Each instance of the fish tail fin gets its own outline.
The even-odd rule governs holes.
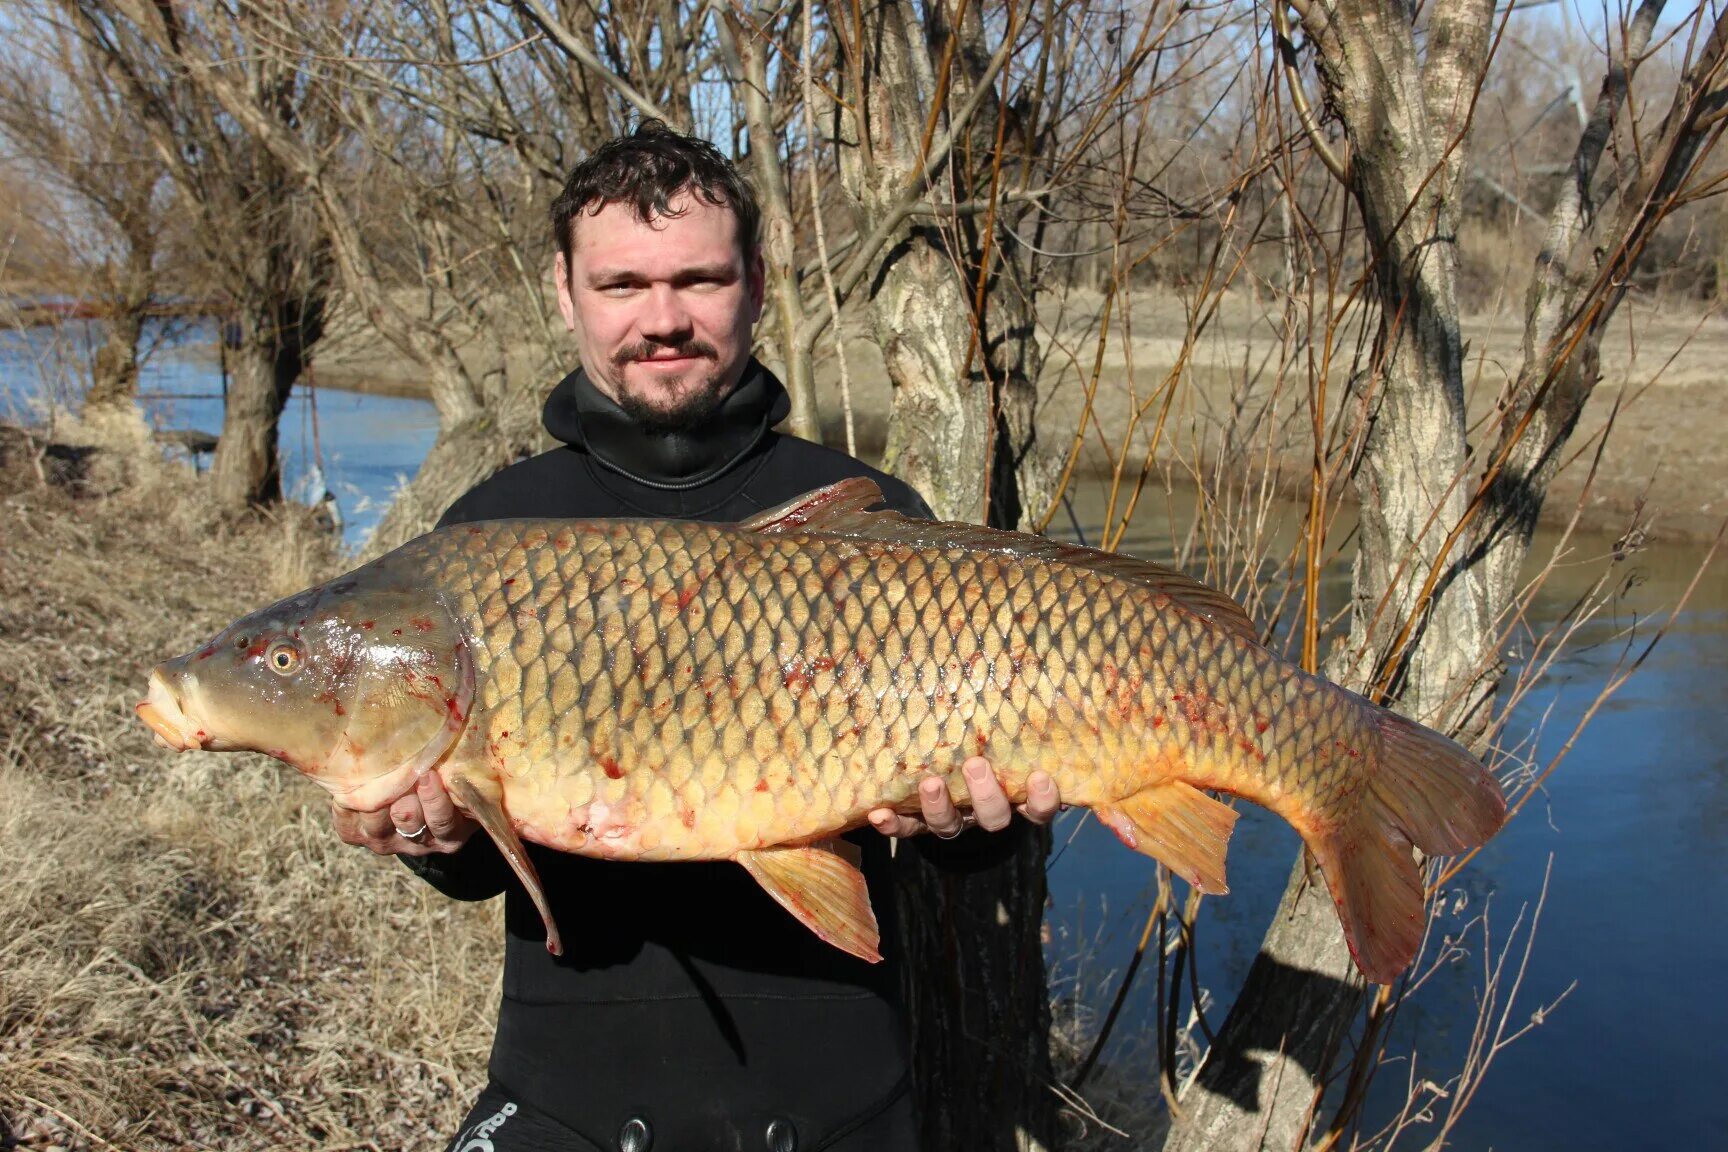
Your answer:
[[[1497,781],[1476,758],[1455,742],[1394,713],[1379,709],[1381,751],[1355,817],[1336,833],[1311,844],[1337,906],[1351,954],[1369,981],[1389,984],[1413,961],[1420,944],[1424,926],[1424,890],[1421,874],[1412,855],[1412,845],[1431,855],[1451,855],[1477,846],[1489,839],[1505,820],[1505,801]]]

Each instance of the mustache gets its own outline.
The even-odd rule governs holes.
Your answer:
[[[613,353],[611,358],[615,367],[621,368],[631,362],[648,359],[658,353],[663,354],[669,352],[680,357],[698,357],[712,359],[717,358],[717,350],[706,342],[693,338],[676,344],[659,343],[644,341],[622,347]]]

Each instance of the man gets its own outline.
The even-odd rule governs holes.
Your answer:
[[[337,813],[342,838],[403,860],[445,894],[468,900],[506,893],[506,967],[490,1080],[451,1149],[765,1150],[908,1150],[916,1147],[895,958],[897,939],[884,836],[854,832],[882,930],[884,963],[872,966],[823,943],[777,905],[736,863],[608,863],[528,846],[567,941],[562,958],[547,955],[538,915],[492,844],[429,777],[385,814]],[[821,485],[863,474],[877,481],[890,505],[915,516],[930,513],[909,487],[838,452],[772,432],[790,406],[782,385],[749,354],[764,292],[757,206],[749,186],[713,147],[650,122],[579,164],[552,210],[560,307],[584,366],[559,384],[545,405],[545,426],[564,446],[508,468],[465,495],[445,514],[444,524],[503,517],[653,517],[735,522]],[[870,822],[889,837],[932,831],[916,847],[961,866],[1007,844],[964,828],[1002,829],[1013,814],[985,760],[965,765],[975,812],[964,818],[935,777],[921,784],[922,820],[880,809]],[[1040,773],[1022,814],[1046,822],[1059,806],[1053,782]]]

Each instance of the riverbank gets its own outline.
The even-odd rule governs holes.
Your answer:
[[[235,616],[322,576],[336,560],[328,544],[287,512],[270,521],[227,521],[214,513],[200,480],[146,451],[125,463],[125,482],[103,490],[41,483],[27,460],[0,461],[0,734],[0,1038],[0,1147],[151,1152],[336,1147],[436,1150],[482,1082],[500,961],[498,907],[444,901],[402,869],[335,840],[322,792],[264,758],[162,753],[131,714],[151,663],[188,647]]]
[[[1634,297],[1624,304],[1603,356],[1603,377],[1567,447],[1569,463],[1555,482],[1544,510],[1544,522],[1561,525],[1577,515],[1581,528],[1619,534],[1636,523],[1649,538],[1681,541],[1710,539],[1728,516],[1728,448],[1718,430],[1728,426],[1728,391],[1719,386],[1721,364],[1728,359],[1728,319]],[[1265,303],[1232,294],[1193,351],[1156,452],[1157,469],[1192,478],[1221,468],[1247,475],[1270,466],[1281,486],[1304,494],[1310,465],[1307,417],[1301,408],[1308,380],[1305,362],[1279,380],[1277,333]],[[1117,338],[1105,352],[1091,409],[1114,447],[1125,437],[1131,412],[1166,381],[1180,356],[1185,320],[1178,301],[1165,299],[1135,308],[1131,359]],[[1066,455],[1075,439],[1095,352],[1081,318],[1098,309],[1101,299],[1075,292],[1062,312],[1045,318],[1062,340],[1044,339],[1051,352],[1041,381],[1040,434],[1047,447]],[[1497,394],[1521,361],[1521,326],[1512,314],[1490,314],[1466,319],[1468,412],[1474,439],[1486,440]],[[400,361],[359,326],[340,326],[316,361],[318,386],[392,395],[427,395],[423,382],[400,372]],[[863,322],[848,320],[846,350],[860,454],[876,459],[885,441],[890,391],[879,350]],[[825,441],[840,447],[846,442],[837,367],[831,355],[818,366]],[[1075,462],[1078,484],[1107,481],[1111,465],[1096,427],[1085,437]],[[1127,475],[1137,475],[1147,443],[1150,420],[1135,436]],[[1335,369],[1328,385],[1334,411],[1345,380]],[[1598,461],[1595,449],[1611,418],[1614,428]],[[1348,350],[1356,334],[1339,333],[1338,346]],[[1341,494],[1347,502],[1355,495],[1346,483]]]

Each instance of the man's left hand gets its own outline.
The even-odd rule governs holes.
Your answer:
[[[970,819],[983,829],[996,832],[1008,826],[1015,810],[1035,824],[1048,824],[1062,808],[1057,786],[1048,773],[1038,770],[1027,779],[1028,799],[1020,805],[1011,805],[986,757],[971,757],[962,765],[971,801]],[[919,789],[922,818],[902,815],[890,808],[876,808],[869,813],[870,824],[883,834],[895,837],[907,837],[929,831],[944,839],[956,836],[968,826],[969,818],[956,807],[945,781],[932,775],[921,781]]]

